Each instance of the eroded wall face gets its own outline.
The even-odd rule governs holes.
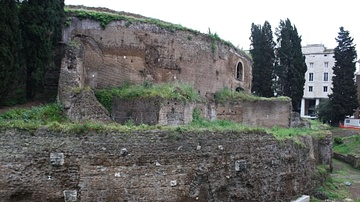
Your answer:
[[[125,82],[130,82],[141,83],[145,81],[162,82],[180,81],[192,84],[203,96],[208,92],[213,93],[225,87],[233,89],[240,87],[250,92],[252,79],[251,68],[251,61],[245,56],[224,44],[218,42],[214,42],[208,37],[203,34],[196,34],[186,31],[172,31],[161,28],[151,24],[143,23],[133,23],[129,25],[124,21],[111,22],[105,29],[101,29],[98,22],[87,20],[81,21],[74,17],[70,27],[65,29],[63,36],[65,42],[69,41],[75,38],[80,38],[85,47],[85,55],[84,66],[86,69],[86,84],[94,88],[101,88],[118,86]],[[239,62],[242,63],[244,75],[240,82],[236,77],[236,68]]]
[[[23,131],[10,130],[2,131],[0,135],[0,201],[147,201],[289,201],[296,195],[310,193],[315,183],[316,162],[330,162],[327,155],[322,155],[320,150],[325,151],[332,146],[324,143],[332,141],[312,141],[309,135],[302,146],[291,141],[278,142],[271,135],[260,133],[212,132],[194,132],[158,131],[128,132],[124,133],[115,131],[105,133],[88,131],[84,134],[60,133],[42,129],[31,133]]]
[[[121,124],[125,124],[130,121],[137,125],[143,124],[154,125],[181,125],[189,123],[192,121],[193,105],[192,103],[187,103],[180,101],[168,100],[158,97],[152,98],[137,98],[128,100],[124,99],[114,99],[112,106],[112,116],[113,120]]]
[[[292,109],[290,101],[238,101],[240,102],[221,104],[217,104],[215,109],[217,118],[223,120],[229,120],[248,125],[252,126],[269,127],[279,126],[282,127],[289,127],[290,123],[291,113]]]

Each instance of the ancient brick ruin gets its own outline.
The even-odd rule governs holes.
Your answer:
[[[64,202],[84,201],[88,202],[97,201],[171,201],[175,202],[192,201],[289,201],[302,194],[310,195],[316,185],[318,175],[316,168],[317,163],[331,166],[331,135],[318,138],[307,136],[300,139],[300,144],[290,140],[282,142],[275,139],[272,135],[261,132],[212,132],[140,131],[124,132],[114,131],[100,132],[88,131],[82,134],[64,133],[41,129],[34,132],[29,132],[18,130],[4,130],[0,132],[0,201],[55,201]]]
[[[146,81],[157,83],[176,82],[192,84],[201,96],[208,97],[225,87],[234,90],[242,90],[250,92],[252,79],[252,68],[251,59],[244,53],[227,44],[200,33],[180,30],[176,31],[145,22],[126,23],[126,20],[112,22],[103,29],[97,21],[73,17],[70,26],[64,29],[63,40],[67,45],[66,53],[62,63],[59,86],[59,97],[69,117],[73,120],[110,120],[109,113],[93,98],[88,99],[91,92],[87,92],[87,96],[83,96],[84,91],[78,92],[73,90],[89,86],[91,90],[102,89],[108,87],[117,87],[127,82],[140,84]],[[271,127],[276,125],[284,127],[290,127],[291,107],[290,101],[271,102],[263,101],[241,101],[228,103],[224,106],[213,102],[210,98],[205,104],[189,103],[181,103],[177,106],[168,108],[166,103],[173,102],[172,100],[161,100],[162,105],[156,105],[157,102],[150,101],[145,107],[142,102],[135,100],[128,101],[114,100],[111,118],[122,124],[131,118],[136,123],[170,125],[177,125],[191,122],[193,109],[197,107],[202,111],[204,116],[210,119],[227,119],[237,122],[257,126]],[[180,106],[184,108],[177,112]],[[151,102],[154,106],[148,106]]]

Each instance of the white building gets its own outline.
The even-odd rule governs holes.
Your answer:
[[[335,62],[333,49],[326,49],[325,45],[319,44],[314,44],[302,47],[302,52],[305,57],[305,61],[307,66],[307,71],[305,75],[306,79],[304,87],[304,94],[301,103],[301,111],[300,116],[306,118],[315,118],[315,109],[321,100],[319,99],[328,98],[328,95],[332,93],[332,80],[333,72],[332,68]]]

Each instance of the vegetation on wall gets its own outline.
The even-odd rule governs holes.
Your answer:
[[[127,15],[120,12],[108,12],[91,10],[91,8],[82,7],[82,8],[65,7],[65,12],[67,16],[73,16],[77,17],[81,19],[90,19],[95,20],[100,22],[100,26],[104,29],[110,22],[115,21],[126,21],[126,26],[129,26],[135,22],[148,23],[156,25],[160,27],[168,30],[172,32],[177,31],[187,31],[196,35],[200,35],[200,32],[183,26],[179,24],[174,24],[162,21],[157,19],[144,17],[135,17],[135,15]],[[223,40],[215,33],[208,32],[208,36],[212,39],[211,50],[214,52],[216,48],[215,42],[218,41],[226,45],[235,49],[243,54],[248,57],[251,58],[249,55],[242,50],[240,50],[234,46],[231,42]],[[191,40],[193,38],[190,36],[188,36],[188,40]],[[66,26],[71,24],[67,21]]]
[[[285,96],[275,97],[273,97],[269,98],[256,96],[252,94],[248,93],[244,91],[239,91],[241,92],[234,91],[228,88],[223,88],[223,89],[219,91],[214,94],[215,101],[218,103],[224,103],[242,101],[262,101],[260,100],[267,101],[290,101],[290,98]]]
[[[351,154],[355,156],[360,157],[360,146],[359,148],[360,142],[360,135],[352,135],[354,136],[350,136],[341,138],[340,137],[334,138],[334,145],[333,150],[338,153],[346,155],[349,154]]]
[[[201,100],[200,96],[196,90],[191,85],[183,83],[179,83],[153,84],[150,82],[145,82],[141,85],[125,84],[119,87],[115,88],[111,88],[96,90],[95,94],[100,103],[108,110],[111,112],[111,108],[112,102],[115,98],[127,99],[140,98],[145,98],[158,97],[171,100],[175,100],[187,102],[197,102]]]
[[[217,120],[211,121],[201,116],[200,111],[195,109],[193,115],[193,121],[189,124],[178,126],[152,126],[143,124],[139,125],[128,123],[121,125],[117,123],[105,123],[89,121],[77,122],[72,122],[65,117],[62,110],[62,106],[58,103],[52,103],[28,109],[24,109],[16,108],[0,114],[0,129],[6,129],[13,128],[32,131],[42,128],[63,132],[85,133],[91,131],[140,131],[157,129],[158,130],[167,130],[182,133],[180,132],[199,131],[230,131],[248,133],[267,133],[273,135],[278,140],[282,140],[291,139],[299,143],[299,137],[309,135],[320,137],[327,135],[326,130],[326,125],[321,124],[320,122],[312,121],[311,125],[312,125],[311,129],[305,128],[285,128],[275,127],[271,128],[253,127],[244,124],[240,124],[232,121],[224,120]]]
[[[199,31],[194,30],[184,27],[181,25],[168,23],[157,19],[151,18],[143,18],[126,15],[124,15],[120,13],[115,12],[109,13],[111,12],[106,12],[96,11],[84,8],[80,9],[65,7],[65,11],[68,16],[73,16],[77,17],[81,19],[90,19],[95,20],[100,22],[100,26],[104,29],[110,22],[115,21],[123,21],[121,20],[127,21],[131,23],[138,22],[149,23],[154,24],[158,26],[172,31],[179,30],[188,31],[199,35]]]

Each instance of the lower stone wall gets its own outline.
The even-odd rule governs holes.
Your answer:
[[[139,98],[127,100],[123,99],[114,99],[112,106],[112,118],[117,122],[123,124],[130,120],[136,124],[163,125],[181,125],[186,124],[192,121],[193,104],[179,101],[171,100],[167,100],[157,97],[153,98]]]
[[[360,157],[357,157],[353,155],[349,154],[346,155],[334,152],[334,158],[341,161],[346,163],[352,166],[352,167],[360,169]]]
[[[241,101],[233,103],[219,104],[216,105],[216,113],[217,119],[226,120],[231,120],[236,122],[245,124],[253,126],[266,127],[280,126],[281,127],[289,127],[290,123],[291,113],[292,109],[290,101],[264,101],[260,100],[258,101]]]
[[[295,143],[290,140],[279,142],[271,135],[260,132],[187,132],[181,133],[173,131],[119,132],[118,131],[97,133],[90,131],[86,134],[67,134],[41,129],[32,133],[18,130],[8,130],[0,132],[0,201],[166,201],[288,201],[299,194],[309,194],[315,186],[316,162],[331,162],[331,159],[315,159],[319,158],[328,158],[328,156],[317,152],[331,150],[331,145],[320,144],[309,136],[303,140],[303,144]]]

